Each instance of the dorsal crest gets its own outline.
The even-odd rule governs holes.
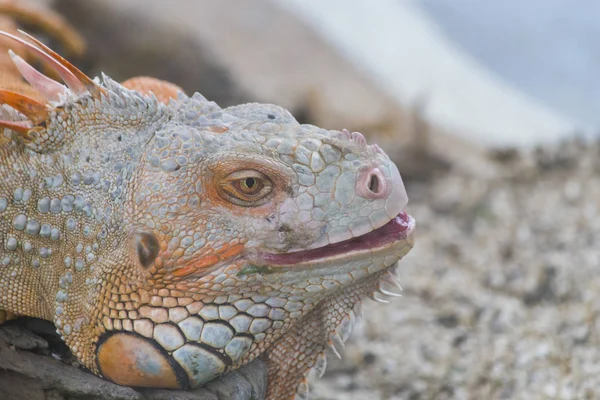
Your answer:
[[[90,78],[68,61],[38,40],[24,32],[20,31],[22,38],[0,30],[0,34],[25,47],[60,77],[63,83],[57,82],[38,71],[13,51],[9,50],[12,61],[23,77],[41,96],[40,101],[12,91],[0,89],[0,103],[10,106],[20,114],[6,120],[0,120],[0,127],[7,128],[17,133],[13,138],[22,142],[28,149],[41,153],[49,153],[59,148],[76,132],[68,124],[86,124],[82,117],[73,118],[68,113],[79,110],[90,119],[89,124],[96,124],[95,119],[102,119],[109,130],[116,122],[125,133],[130,125],[137,123],[151,123],[166,113],[167,109],[163,104],[180,93],[181,89],[174,85],[154,79],[130,80],[123,86],[104,76],[102,81]],[[160,97],[160,102],[153,93],[157,92]]]

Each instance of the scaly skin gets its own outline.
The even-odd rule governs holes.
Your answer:
[[[163,93],[162,100],[122,86],[106,77],[93,83],[62,60],[52,65],[56,71],[72,70],[76,80],[65,78],[71,89],[55,86],[41,90],[50,99],[43,104],[1,93],[4,101],[24,114],[4,105],[3,115],[6,141],[0,147],[0,310],[54,321],[60,335],[83,365],[98,375],[122,385],[173,388],[199,386],[262,355],[269,364],[268,400],[302,398],[307,394],[306,376],[311,368],[323,372],[325,347],[346,339],[360,311],[361,299],[382,290],[382,281],[392,282],[398,260],[412,248],[413,219],[401,212],[408,200],[397,168],[379,147],[367,144],[362,134],[327,130],[300,124],[285,109],[269,104],[248,104],[222,109],[198,94],[187,97],[173,86],[150,80],[128,82],[129,88]],[[29,81],[40,90],[41,76],[29,73]]]
[[[16,20],[40,27],[58,40],[68,52],[80,56],[84,51],[83,40],[73,28],[66,23],[61,16],[46,8],[37,8],[23,2],[18,3],[13,0],[0,0],[0,30],[12,33],[17,33],[17,27]],[[17,92],[35,99],[39,99],[40,95],[35,89],[22,80],[21,75],[9,57],[7,51],[10,47],[15,45],[13,41],[0,40],[0,89]],[[0,309],[0,324],[4,321],[15,317],[14,313]],[[0,143],[6,142],[5,138],[0,135]]]

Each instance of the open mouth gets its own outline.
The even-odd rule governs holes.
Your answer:
[[[411,240],[410,235],[414,229],[415,223],[413,218],[404,212],[400,212],[397,216],[381,227],[363,235],[354,238],[324,246],[319,248],[294,252],[283,254],[262,254],[261,259],[270,265],[286,266],[300,264],[324,259],[328,259],[349,253],[354,254],[369,251],[373,251],[389,247],[404,241]]]

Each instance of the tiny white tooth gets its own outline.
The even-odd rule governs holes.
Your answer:
[[[385,304],[389,303],[389,301],[382,299],[377,298],[374,292],[373,294],[369,295],[369,298],[374,301]]]
[[[338,333],[337,332],[332,335],[331,336],[331,341],[343,349],[345,348],[345,346],[344,342]]]
[[[300,383],[298,387],[297,391],[294,397],[294,400],[308,400],[310,399],[309,394],[309,388],[308,381],[305,377]]]
[[[328,345],[330,349],[338,359],[342,359],[342,358],[340,354],[334,345],[331,341],[329,341]]]
[[[351,309],[347,314],[342,320],[335,332],[340,338],[333,338],[337,340],[341,339],[341,346],[344,347],[343,343],[348,339],[351,333],[356,325],[356,313]]]
[[[403,290],[399,283],[395,278],[387,274],[382,277],[382,281],[391,285],[392,286],[397,288],[402,291]]]
[[[378,292],[386,296],[393,297],[402,297],[402,294],[391,292],[386,290],[382,288],[380,288],[379,287]]]

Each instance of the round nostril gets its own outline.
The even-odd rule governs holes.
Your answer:
[[[378,194],[380,190],[380,185],[378,176],[374,174],[371,174],[370,176],[368,190],[369,188],[369,191],[375,194]]]
[[[357,194],[365,198],[374,199],[381,198],[387,196],[390,188],[383,173],[380,169],[375,167],[362,172],[359,177],[356,188],[357,190]]]

